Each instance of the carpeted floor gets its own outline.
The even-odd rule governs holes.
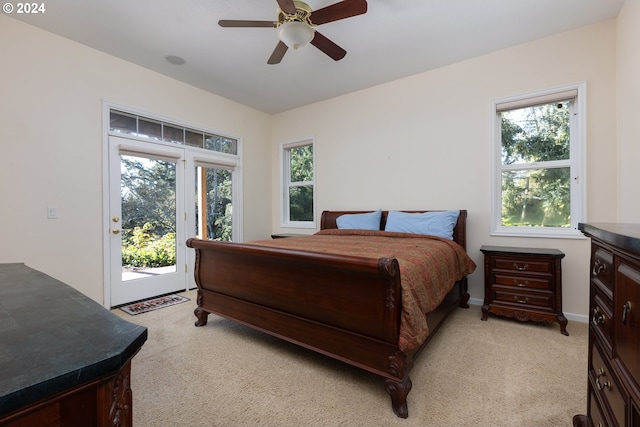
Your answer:
[[[212,315],[207,326],[199,328],[194,327],[195,291],[182,293],[192,301],[131,317],[116,309],[114,313],[149,328],[149,339],[132,363],[133,419],[135,426],[441,426],[570,427],[572,415],[586,411],[587,324],[568,322],[569,337],[561,335],[558,324],[523,323],[491,316],[487,322],[481,321],[480,306],[456,310],[417,360],[411,374],[413,387],[408,397],[409,419],[399,419],[392,413],[390,400],[379,377],[342,363]]]

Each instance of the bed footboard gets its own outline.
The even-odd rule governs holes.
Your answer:
[[[255,245],[188,239],[187,246],[196,250],[195,279],[198,289],[195,326],[204,326],[210,313],[222,316],[361,368],[385,378],[385,390],[390,394],[394,413],[403,418],[408,417],[407,396],[412,387],[409,375],[415,356],[420,349],[405,353],[398,349],[401,309],[401,287],[398,260],[391,258],[372,259],[292,250]],[[469,295],[459,281],[445,301],[446,308],[429,315],[439,317],[433,325],[434,331],[452,309]]]

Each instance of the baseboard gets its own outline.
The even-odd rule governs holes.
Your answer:
[[[583,323],[588,323],[589,321],[589,317],[588,315],[584,315],[571,313],[567,313],[565,312],[564,314],[567,319],[567,320],[572,321]],[[479,306],[483,305],[484,301],[484,300],[476,298],[470,298],[468,302],[470,303],[468,304]]]

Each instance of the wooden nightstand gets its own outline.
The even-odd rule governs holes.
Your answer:
[[[485,279],[485,296],[482,308],[482,320],[486,321],[489,313],[514,318],[521,321],[528,321],[547,322],[556,321],[560,324],[561,334],[568,335],[566,328],[568,322],[562,311],[562,281],[561,260],[565,255],[562,251],[551,249],[483,246],[479,249],[484,253]]]

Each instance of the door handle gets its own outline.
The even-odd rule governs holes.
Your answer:
[[[120,233],[120,229],[114,228],[113,230],[112,228],[112,233],[114,234],[118,234]]]

